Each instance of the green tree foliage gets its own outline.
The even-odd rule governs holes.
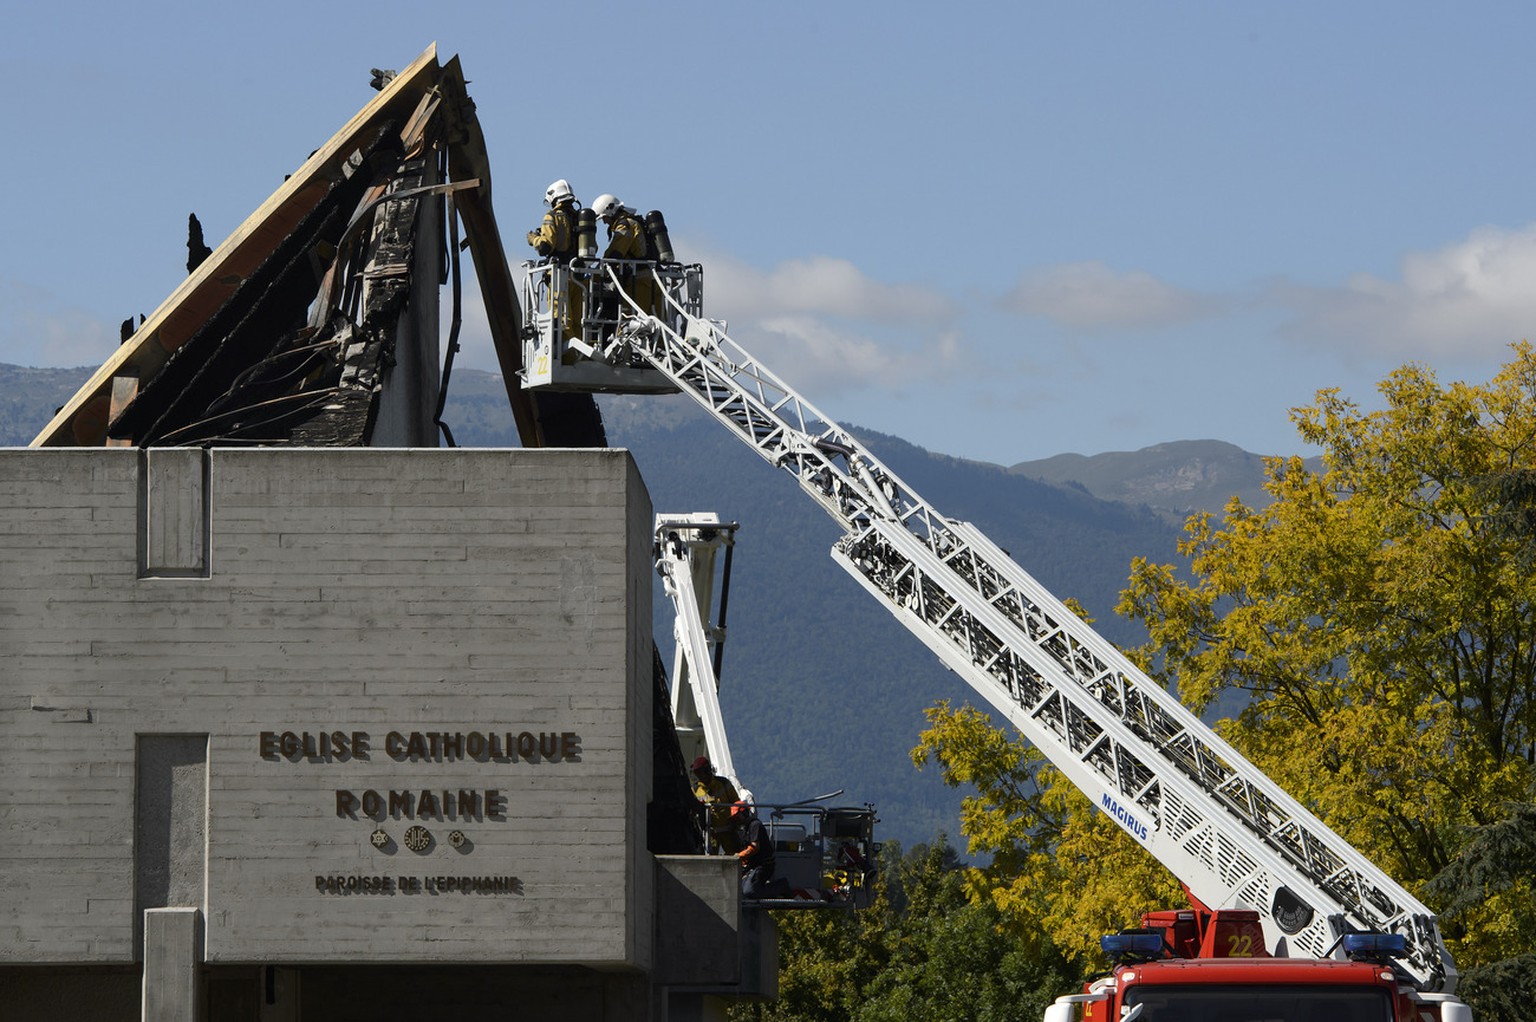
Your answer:
[[[1500,942],[1516,946],[1523,939],[1528,950],[1536,924],[1536,804],[1515,805],[1506,820],[1472,829],[1470,839],[1450,865],[1430,882],[1427,890],[1440,901],[1443,927],[1452,930],[1465,930],[1469,923],[1499,932]],[[1472,967],[1463,972],[1461,993],[1476,1006],[1479,1022],[1514,1022],[1536,1018],[1536,950]],[[1504,911],[1489,913],[1488,905],[1498,903]]]
[[[894,843],[882,848],[880,889],[872,908],[858,913],[806,911],[779,913],[781,969],[778,1001],[732,1007],[732,1019],[774,1022],[903,1022],[910,1019],[998,1022],[1037,1022],[1053,998],[1081,982],[1040,929],[1028,933],[1009,925],[995,905],[968,897],[965,872],[954,849],[941,839],[938,844],[917,846],[904,856]]]
[[[1222,731],[1250,759],[1409,889],[1423,893],[1427,880],[1449,867],[1470,826],[1489,827],[1533,791],[1532,757],[1536,752],[1536,576],[1530,569],[1529,474],[1536,465],[1536,353],[1524,342],[1488,385],[1440,384],[1426,368],[1406,365],[1379,385],[1385,407],[1367,413],[1334,391],[1320,391],[1315,405],[1292,413],[1303,439],[1324,450],[1321,471],[1310,471],[1296,458],[1269,464],[1271,504],[1259,511],[1233,500],[1219,524],[1206,514],[1189,519],[1180,552],[1189,559],[1190,582],[1172,566],[1137,561],[1120,610],[1147,623],[1151,641],[1140,657],[1198,710],[1228,690],[1242,690],[1251,701]],[[1529,884],[1504,887],[1468,909],[1453,950],[1463,968],[1510,959],[1533,946]]]

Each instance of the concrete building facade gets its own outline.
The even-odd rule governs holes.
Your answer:
[[[270,1019],[396,1017],[450,1010],[455,1017],[702,1018],[716,1010],[715,995],[771,991],[772,934],[742,925],[733,860],[652,856],[646,842],[652,764],[651,505],[631,458],[620,450],[485,450],[51,448],[0,452],[0,821],[0,986],[17,1017]]]

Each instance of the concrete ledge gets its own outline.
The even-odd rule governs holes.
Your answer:
[[[739,866],[733,856],[656,856],[656,962],[653,982],[659,986],[720,987],[737,985],[741,979]]]

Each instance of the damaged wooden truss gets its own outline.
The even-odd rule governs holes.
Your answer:
[[[458,343],[461,249],[470,250],[518,430],[525,446],[605,444],[596,406],[568,395],[532,395],[521,389],[520,309],[490,202],[490,176],[484,140],[456,58],[440,66],[433,47],[393,78],[375,80],[380,93],[196,268],[39,434],[32,446],[434,446],[453,437],[441,420],[444,390]],[[452,316],[446,345],[439,342],[439,290],[451,282]]]

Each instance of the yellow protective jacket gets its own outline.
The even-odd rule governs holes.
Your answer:
[[[567,263],[577,255],[577,228],[575,203],[565,200],[546,213],[539,228],[528,233],[527,240],[540,256],[548,257],[559,263]]]
[[[694,791],[696,797],[702,802],[709,804],[722,804],[728,807],[738,801],[740,797],[736,789],[728,779],[713,774],[708,782],[700,781],[696,783]]]
[[[603,258],[614,259],[641,260],[645,258],[647,249],[644,226],[638,218],[626,210],[617,214],[608,228],[609,243],[603,254]]]
[[[707,825],[712,845],[722,851],[734,854],[740,848],[731,818],[731,807],[741,799],[736,788],[728,779],[713,774],[708,782],[700,781],[695,785],[694,792],[697,799],[707,807],[706,814]]]
[[[618,213],[608,228],[609,243],[603,254],[604,259],[646,260],[648,248],[644,225],[635,215],[626,209]],[[652,313],[655,302],[654,287],[649,269],[625,267],[619,274],[623,288],[643,311]]]

